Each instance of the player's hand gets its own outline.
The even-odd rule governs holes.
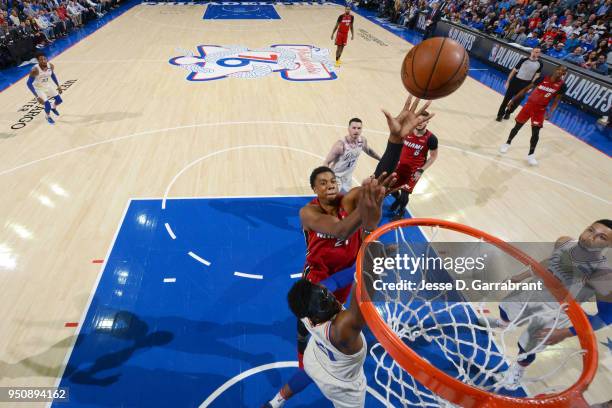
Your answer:
[[[385,196],[386,188],[385,186],[380,184],[379,179],[369,178],[363,182],[360,192],[360,198],[358,203],[358,207],[362,220],[362,224],[364,228],[371,230],[376,228],[382,217],[382,203]]]
[[[514,105],[513,100],[512,100],[510,101],[509,101],[506,107],[506,110],[511,110]]]
[[[417,171],[413,173],[412,178],[414,182],[417,182],[420,178],[422,174],[422,172]]]
[[[436,114],[430,114],[427,116],[421,116],[423,112],[430,106],[431,101],[427,101],[422,108],[417,109],[421,99],[415,98],[413,103],[413,96],[409,95],[401,112],[395,118],[386,110],[382,110],[387,120],[387,121],[391,136],[398,138],[400,138],[412,132],[419,124],[432,118]]]
[[[59,87],[57,87],[57,90],[58,94],[62,94],[62,89]]]
[[[330,38],[331,38],[332,41],[334,39],[334,35],[332,34]]]
[[[504,84],[504,88],[507,89],[508,89],[509,85],[510,84],[506,81]]]
[[[537,331],[535,335],[536,339],[540,341],[546,337],[550,331],[551,332],[550,336],[549,336],[544,344],[547,345],[553,345],[558,343],[562,341],[567,338],[573,336],[569,328],[562,328],[560,329],[542,329]]]
[[[387,172],[383,172],[377,179],[379,185],[383,186],[388,191],[394,186],[396,181],[397,181],[397,174],[394,172],[389,175],[388,176]]]
[[[38,103],[41,103],[39,104],[44,105],[45,101],[40,97],[35,98],[37,99]]]

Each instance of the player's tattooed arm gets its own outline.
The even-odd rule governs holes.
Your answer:
[[[364,149],[363,149],[365,153],[376,160],[380,161],[381,157],[372,149],[368,143],[366,138],[363,138],[364,145]]]

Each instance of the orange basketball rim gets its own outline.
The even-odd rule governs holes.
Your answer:
[[[468,408],[485,407],[495,408],[500,407],[551,407],[584,408],[589,406],[582,395],[593,379],[597,369],[598,354],[595,335],[582,308],[572,298],[565,287],[551,274],[535,260],[517,248],[498,238],[479,230],[458,223],[437,219],[415,218],[397,221],[381,226],[366,238],[358,254],[357,261],[357,286],[356,295],[361,312],[378,341],[403,368],[420,383],[434,393],[455,404]],[[585,352],[582,357],[583,361],[583,370],[577,382],[562,392],[553,394],[540,395],[528,398],[519,398],[494,394],[461,382],[426,361],[403,342],[388,326],[378,312],[363,288],[362,273],[362,263],[366,244],[376,240],[384,234],[395,229],[410,226],[421,226],[438,227],[462,233],[492,244],[509,254],[534,271],[543,281],[546,286],[558,301],[567,303],[567,313],[576,331],[581,347]]]

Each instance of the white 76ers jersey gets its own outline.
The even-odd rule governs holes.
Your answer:
[[[49,64],[47,65],[47,69],[42,69],[38,63],[36,67],[38,70],[38,74],[35,78],[33,84],[34,88],[48,88],[51,84],[51,76],[53,72]]]
[[[314,342],[313,346],[313,351],[317,361],[325,371],[337,379],[343,381],[355,381],[364,376],[363,371],[363,366],[366,355],[367,347],[365,338],[362,332],[360,335],[362,339],[363,346],[361,350],[355,354],[351,355],[344,354],[336,349],[330,341],[329,333],[333,320],[316,326],[312,326],[309,319],[305,318],[301,320],[311,335],[310,342]]]
[[[351,176],[356,166],[357,160],[363,150],[364,144],[363,140],[361,138],[357,140],[356,144],[352,146],[345,141],[347,140],[342,140],[344,147],[344,152],[338,160],[334,166],[334,172],[337,177],[342,177]]]

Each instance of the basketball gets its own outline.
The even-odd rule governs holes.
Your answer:
[[[463,83],[467,75],[469,67],[469,57],[464,47],[450,38],[436,37],[424,41],[411,49],[404,59],[401,73],[404,86],[411,94],[419,98],[430,100],[442,98],[456,91]]]

